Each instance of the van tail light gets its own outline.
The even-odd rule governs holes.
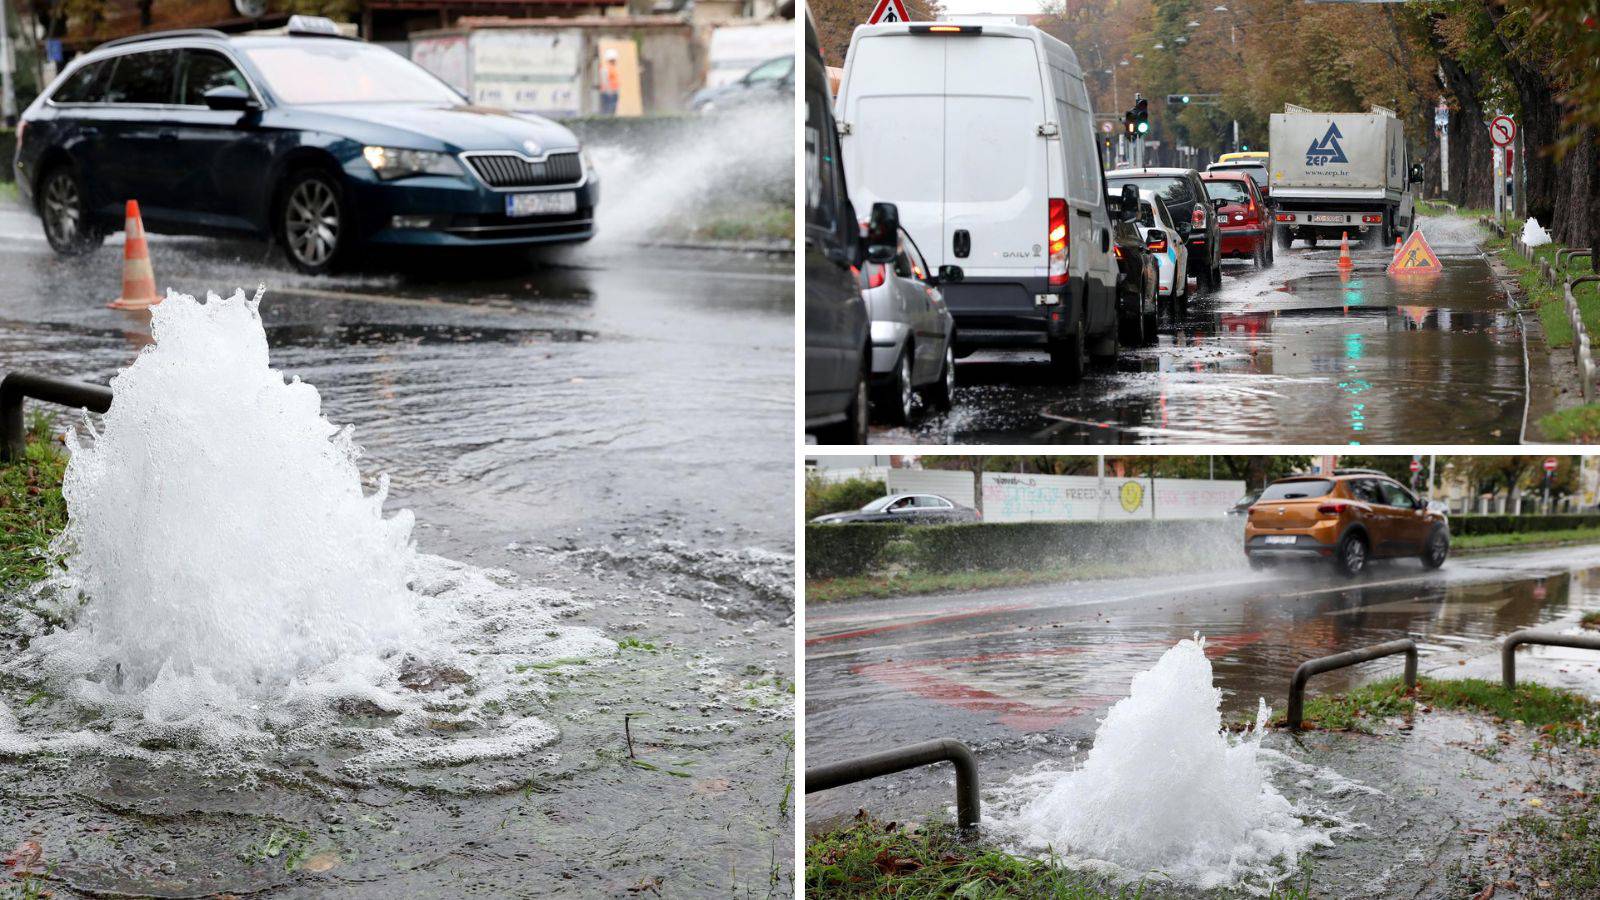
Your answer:
[[[1350,505],[1343,501],[1334,501],[1321,504],[1317,507],[1317,512],[1321,515],[1338,515]]]
[[[868,288],[876,288],[881,286],[885,283],[887,266],[881,264],[869,264],[868,271]]]
[[[1152,238],[1147,243],[1148,250],[1155,253],[1164,253],[1167,248],[1167,240],[1162,236],[1161,238]]]
[[[1053,285],[1066,285],[1068,281],[1068,225],[1066,200],[1052,197],[1048,202],[1049,219],[1048,224],[1048,284]]]
[[[1115,258],[1119,260],[1124,259],[1124,254],[1120,245],[1113,245],[1113,253]]]
[[[1201,204],[1196,203],[1192,210],[1191,221],[1192,226],[1200,227],[1204,226],[1206,217],[1204,208]]]

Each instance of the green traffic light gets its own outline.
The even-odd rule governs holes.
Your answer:
[[[1190,103],[1191,99],[1189,95],[1183,95],[1181,99],[1182,103],[1186,104]]]
[[[1140,134],[1148,133],[1149,129],[1149,122],[1139,122],[1137,127]]]

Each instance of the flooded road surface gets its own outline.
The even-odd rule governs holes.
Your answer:
[[[543,254],[534,264],[494,264],[482,255],[386,261],[386,268],[321,279],[297,275],[261,244],[151,238],[157,285],[191,293],[268,290],[261,308],[275,368],[316,385],[330,421],[354,424],[363,478],[392,475],[388,509],[414,509],[419,550],[465,563],[467,573],[621,645],[591,658],[532,661],[496,647],[497,613],[484,619],[484,652],[506,652],[505,669],[559,737],[492,733],[451,741],[448,724],[513,701],[481,695],[466,709],[439,709],[432,737],[451,749],[367,771],[346,765],[360,747],[300,734],[292,752],[245,745],[233,756],[205,753],[183,741],[126,743],[113,719],[39,749],[29,736],[66,727],[69,704],[0,671],[0,699],[22,723],[10,744],[0,715],[0,850],[33,843],[56,896],[336,893],[347,897],[502,895],[563,891],[578,896],[792,895],[793,575],[792,501],[793,257],[673,251],[614,242]],[[121,278],[119,241],[76,261],[54,258],[31,215],[0,206],[0,367],[105,382],[149,340],[147,319],[105,309]],[[329,734],[357,734],[372,710],[355,705]],[[0,614],[0,661],[23,650]]]
[[[1411,560],[1378,565],[1352,583],[1320,568],[1253,573],[1243,567],[1195,576],[1135,578],[955,594],[818,604],[806,614],[806,760],[810,766],[933,738],[956,738],[976,750],[984,787],[991,788],[1041,762],[1064,763],[1083,752],[1110,705],[1127,695],[1132,676],[1149,668],[1172,644],[1197,632],[1205,636],[1226,721],[1253,715],[1259,698],[1281,711],[1294,668],[1307,659],[1408,636],[1419,641],[1422,673],[1469,648],[1480,650],[1499,636],[1600,605],[1600,549],[1588,547],[1451,559],[1441,570],[1427,571]],[[887,820],[941,811],[953,803],[950,772],[926,769],[808,796],[807,820],[812,825],[865,808]],[[1399,673],[1403,659],[1396,657],[1316,677],[1311,693],[1335,692],[1367,678]],[[1267,745],[1282,747],[1290,739],[1274,733]]]
[[[1510,443],[1519,440],[1524,407],[1524,358],[1517,324],[1476,245],[1477,227],[1463,218],[1424,218],[1420,226],[1446,268],[1439,276],[1396,280],[1384,274],[1393,248],[1352,248],[1353,272],[1338,271],[1338,245],[1278,249],[1275,267],[1264,270],[1225,260],[1222,289],[1192,298],[1185,312],[1163,313],[1159,342],[1146,349],[1123,349],[1115,371],[1100,371],[1069,387],[1056,383],[1043,353],[977,352],[959,364],[956,401],[951,413],[926,416],[910,428],[875,428],[871,440],[884,443],[1195,443]]]

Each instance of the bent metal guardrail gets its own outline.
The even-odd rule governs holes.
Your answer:
[[[1554,646],[1582,649],[1600,650],[1600,634],[1565,634],[1539,629],[1524,629],[1513,633],[1504,640],[1501,650],[1503,682],[1507,691],[1515,689],[1515,649],[1523,644]]]
[[[959,741],[944,739],[905,746],[862,757],[806,769],[803,789],[808,793],[822,791],[940,762],[950,762],[956,767],[957,823],[963,828],[976,827],[980,817],[980,803],[976,760],[970,749]]]
[[[12,372],[0,380],[0,461],[10,461],[25,454],[26,428],[23,415],[24,397],[102,413],[107,411],[112,401],[112,391],[105,386],[25,373]]]
[[[1412,639],[1400,639],[1369,647],[1313,659],[1301,664],[1295,671],[1289,692],[1287,718],[1288,728],[1299,731],[1302,725],[1305,686],[1311,676],[1401,653],[1406,654],[1405,681],[1408,689],[1416,687],[1418,656],[1416,644]]]

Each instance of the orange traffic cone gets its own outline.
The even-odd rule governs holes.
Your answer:
[[[157,292],[145,234],[137,200],[128,200],[126,206],[124,261],[121,297],[108,303],[109,308],[127,310],[141,310],[162,302]]]
[[[1400,254],[1402,246],[1402,239],[1397,236],[1395,240],[1395,245],[1392,259],[1397,259]]]
[[[1348,270],[1353,268],[1353,263],[1349,253],[1348,236],[1348,232],[1343,232],[1341,241],[1340,256],[1338,263],[1338,268],[1342,270]]]

